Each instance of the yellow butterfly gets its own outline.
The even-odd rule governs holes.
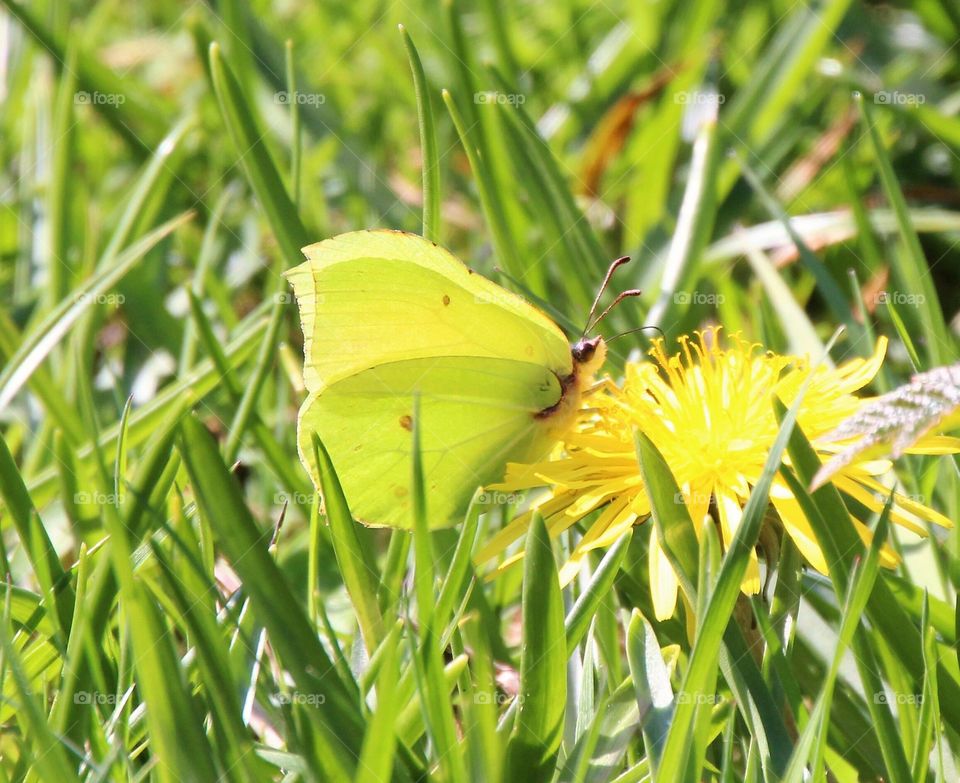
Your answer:
[[[476,488],[502,479],[507,461],[531,462],[545,455],[570,424],[607,352],[601,337],[582,338],[571,347],[560,328],[538,308],[474,272],[443,248],[415,234],[376,229],[343,234],[304,248],[306,261],[286,273],[296,295],[304,337],[304,381],[308,394],[298,417],[298,446],[301,459],[318,490],[321,485],[311,439],[316,432],[329,453],[354,517],[369,525],[411,528],[411,449],[414,396],[419,396],[421,450],[431,528],[459,523]]]

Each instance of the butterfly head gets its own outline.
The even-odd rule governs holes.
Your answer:
[[[571,351],[574,362],[576,374],[585,377],[593,376],[602,366],[606,358],[607,350],[606,345],[602,337],[596,336],[589,338],[582,338],[572,346]]]

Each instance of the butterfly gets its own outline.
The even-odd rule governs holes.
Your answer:
[[[571,424],[607,353],[602,337],[582,337],[571,346],[561,329],[538,308],[470,269],[448,251],[418,235],[389,229],[345,233],[303,248],[307,260],[285,273],[295,292],[304,338],[304,383],[307,395],[298,415],[298,452],[318,492],[321,481],[312,439],[317,434],[329,454],[354,517],[365,524],[409,529],[413,526],[411,500],[413,399],[419,399],[419,437],[430,527],[444,527],[459,523],[477,487],[501,480],[508,461],[532,462],[546,455]],[[628,259],[618,259],[607,274],[606,285],[614,268]]]

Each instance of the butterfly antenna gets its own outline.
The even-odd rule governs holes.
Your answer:
[[[590,329],[592,324],[591,320],[595,313],[602,295],[608,286],[613,274],[618,267],[630,261],[630,256],[623,256],[613,261],[610,265],[593,302],[587,317],[587,324],[581,334],[581,340]]]
[[[612,303],[599,314],[587,327],[584,331],[584,335],[593,328],[615,307],[622,301],[627,298],[643,295],[641,289],[630,289],[620,293]]]
[[[605,341],[608,343],[623,336],[646,330],[654,330],[660,334],[660,337],[665,339],[665,334],[661,328],[654,325],[644,326],[622,332],[613,336]]]

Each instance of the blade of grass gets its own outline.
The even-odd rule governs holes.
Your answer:
[[[641,731],[644,739],[644,748],[655,778],[669,729],[673,712],[674,693],[670,683],[669,671],[663,659],[659,644],[651,626],[638,610],[634,609],[627,629],[626,648],[630,671],[638,705]]]
[[[518,243],[513,236],[503,209],[491,174],[481,156],[474,136],[476,132],[473,126],[467,126],[450,93],[443,89],[442,97],[450,115],[475,177],[479,196],[483,211],[491,232],[493,245],[497,256],[504,267],[512,275],[521,279],[524,275],[525,265],[516,252]]]
[[[133,543],[129,532],[125,527],[116,503],[103,503],[99,506],[104,527],[110,539],[107,550],[119,588],[121,608],[128,623],[133,666],[130,671],[145,704],[151,754],[158,759],[158,780],[171,783],[193,774],[208,778],[217,774],[213,753],[203,728],[203,717],[196,702],[186,696],[190,690],[171,635],[157,606],[143,582],[134,572]],[[79,406],[86,426],[96,444],[98,440],[99,426],[90,382],[85,378],[79,384]],[[107,495],[111,482],[105,454],[99,446],[94,446],[94,470],[91,476],[93,491]],[[82,360],[78,351],[76,359],[78,366]]]
[[[14,459],[3,438],[0,438],[0,496],[3,500],[7,514],[12,519],[21,543],[30,561],[35,577],[47,604],[50,618],[55,621],[58,627],[62,646],[66,646],[73,614],[75,597],[56,550],[21,478]]]
[[[378,569],[370,547],[369,538],[361,535],[360,527],[354,521],[328,453],[316,433],[313,434],[313,446],[322,484],[325,512],[331,532],[331,538],[341,577],[350,597],[367,650],[372,653],[380,644],[384,636],[384,625],[377,598],[377,590],[380,580]]]
[[[157,131],[158,119],[170,114],[164,102],[158,101],[156,92],[139,85],[132,85],[130,76],[119,77],[104,66],[94,56],[78,50],[75,64],[77,85],[86,93],[86,102],[90,103],[132,147],[137,154],[145,155],[156,149],[160,141]],[[59,64],[71,62],[68,47],[62,36],[42,23],[34,11],[35,7],[15,0],[3,0],[3,5],[54,59]],[[73,30],[71,36],[82,37],[82,30]],[[105,96],[109,100],[90,100],[95,95]]]
[[[574,650],[584,638],[601,603],[609,600],[614,583],[629,549],[633,534],[633,530],[628,530],[605,554],[586,588],[581,592],[576,601],[567,614],[564,621],[568,655],[572,655]]]
[[[405,27],[401,24],[399,29],[407,55],[413,79],[417,106],[422,165],[422,191],[423,206],[422,235],[433,242],[441,242],[440,209],[440,172],[438,147],[436,129],[427,81],[419,55],[413,42]]]
[[[917,234],[912,224],[909,211],[891,162],[873,118],[873,109],[860,96],[857,101],[871,144],[884,191],[896,218],[902,242],[906,251],[905,257],[898,253],[892,254],[891,262],[897,277],[908,293],[917,297],[921,328],[925,337],[930,366],[940,366],[954,360],[956,356],[955,344],[948,331],[932,276]]]
[[[359,711],[350,696],[350,691],[337,677],[336,670],[309,626],[306,616],[279,568],[267,551],[269,532],[259,530],[240,494],[238,486],[223,462],[213,438],[195,418],[187,417],[181,425],[181,453],[203,513],[218,537],[219,543],[242,579],[254,610],[268,631],[272,645],[302,692],[324,695],[324,705],[306,712],[317,731],[316,740],[323,743],[327,753],[324,773],[335,779],[342,779],[354,765],[362,734]]]
[[[784,778],[784,783],[802,783],[806,777],[809,764],[813,780],[821,780],[824,774],[828,730],[831,718],[833,692],[843,658],[853,641],[853,637],[876,579],[879,567],[880,543],[886,539],[891,505],[889,500],[876,528],[874,538],[863,560],[855,563],[851,573],[851,581],[844,601],[837,644],[818,698],[799,739]]]
[[[693,146],[692,158],[683,198],[660,283],[659,294],[650,309],[644,323],[651,326],[660,326],[667,322],[668,314],[675,313],[682,287],[696,279],[697,270],[714,224],[717,206],[715,188],[719,157],[716,135],[716,114],[702,121]]]
[[[398,696],[400,635],[392,633],[386,637],[382,652],[383,660],[380,673],[377,679],[377,705],[365,733],[359,761],[356,783],[378,783],[390,779],[397,740],[395,728],[395,722],[400,706]]]
[[[449,686],[444,670],[439,628],[435,621],[435,562],[428,520],[427,498],[423,469],[420,435],[422,421],[419,395],[413,398],[411,457],[411,491],[413,520],[414,584],[421,638],[419,648],[415,648],[412,636],[410,641],[414,658],[414,672],[421,697],[421,706],[424,723],[431,740],[435,744],[439,765],[445,778],[456,783],[466,780],[462,749],[458,744],[456,728],[450,707]]]
[[[566,693],[566,649],[563,609],[556,564],[547,531],[541,516],[534,511],[525,545],[522,609],[522,645],[517,717],[508,742],[504,776],[506,780],[550,781],[563,734]]]
[[[76,781],[80,780],[61,740],[52,730],[43,707],[25,670],[23,662],[9,635],[11,593],[7,591],[3,617],[3,626],[0,630],[0,647],[2,651],[4,668],[9,667],[9,674],[15,685],[18,699],[16,717],[30,743],[21,749],[30,756],[30,766],[41,780]]]
[[[300,249],[309,243],[309,236],[302,223],[263,140],[264,135],[259,129],[252,107],[232,72],[218,44],[213,42],[208,53],[213,83],[225,125],[237,151],[241,165],[279,244],[281,258],[290,264],[301,257]]]

